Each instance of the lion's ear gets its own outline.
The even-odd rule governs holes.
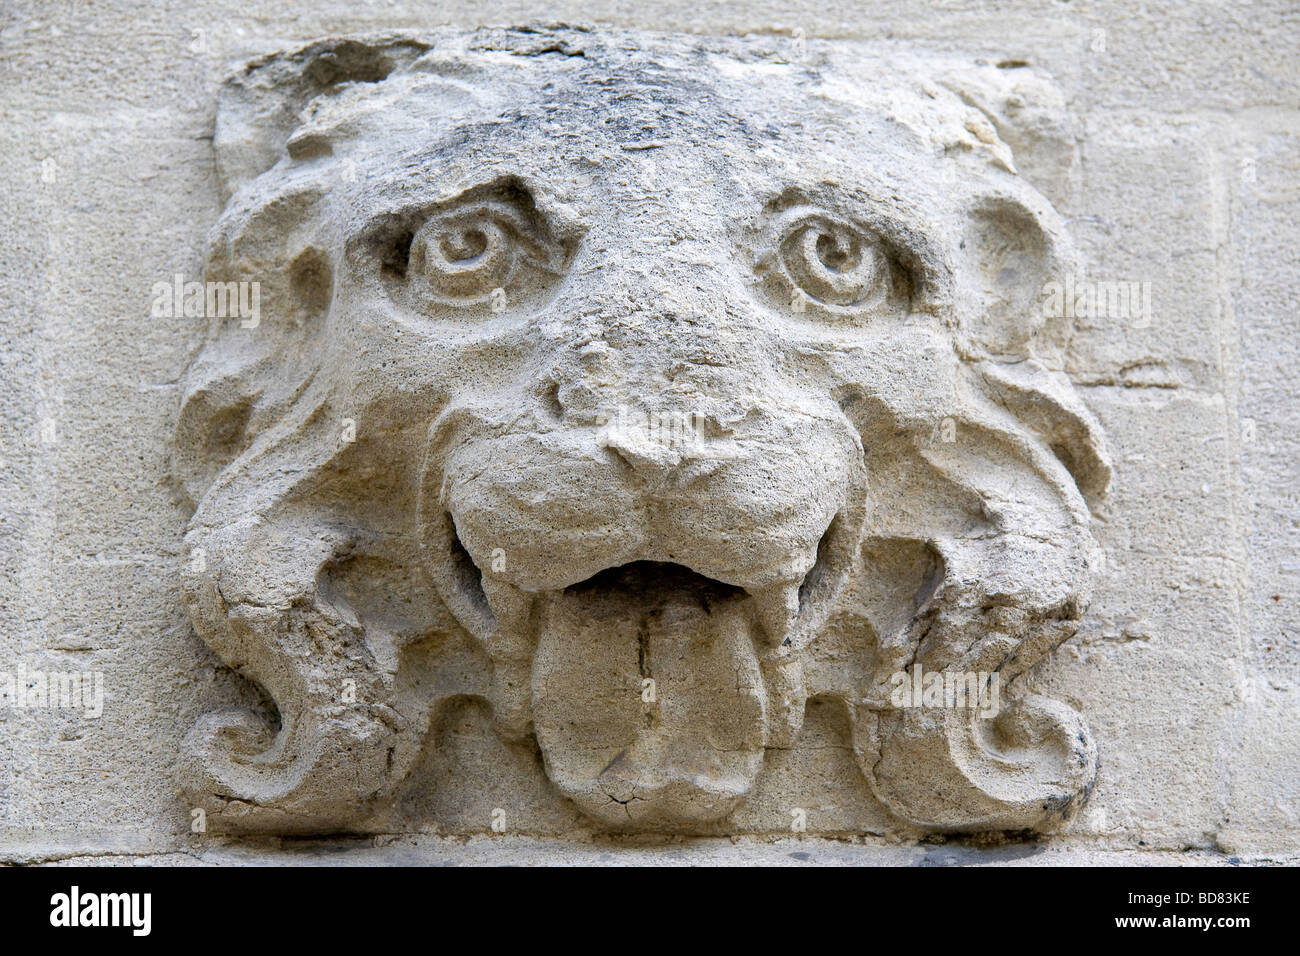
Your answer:
[[[1045,308],[1045,290],[1072,270],[1073,251],[1056,214],[1041,196],[1029,189],[1009,189],[983,192],[972,197],[966,205],[967,213],[960,245],[960,290],[965,342],[973,354],[1009,360],[1038,357],[1054,365],[1068,342],[1069,330],[1059,315]]]
[[[318,188],[308,187],[253,202],[224,216],[210,238],[202,294],[221,289],[226,308],[206,311],[208,324],[204,348],[186,373],[173,450],[172,473],[195,505],[216,477],[249,446],[256,435],[281,418],[312,376],[333,292],[334,268],[318,230],[325,194]]]
[[[1078,165],[1077,122],[1067,108],[1064,93],[1056,83],[1023,60],[1003,60],[998,62],[954,62],[940,70],[939,82],[987,120],[1013,155],[1017,173],[1057,206],[1068,203]]]
[[[355,38],[324,38],[294,52],[273,54],[248,63],[226,80],[219,95],[214,141],[218,171],[225,201],[244,184],[271,168],[284,154],[286,143],[302,121],[302,113],[313,99],[350,83],[377,83],[431,49],[429,43],[402,34]]]
[[[1027,188],[1021,192],[982,193],[971,203],[962,250],[963,344],[994,401],[1012,413],[1047,445],[1070,473],[1083,496],[1092,504],[1107,489],[1112,474],[1101,427],[1085,406],[1061,368],[1073,329],[1061,310],[1051,310],[1049,290],[1074,270],[1074,255],[1056,214],[1038,194]]]
[[[1045,288],[1074,272],[1074,253],[1063,222],[1053,207],[1069,205],[1077,162],[1076,126],[1058,86],[1023,60],[992,62],[947,61],[937,70],[939,83],[961,100],[968,110],[966,125],[981,141],[1006,149],[1013,166],[995,164],[990,176],[972,179],[973,191],[964,197],[965,221],[959,242],[967,281],[962,304],[969,342],[974,352],[1007,359],[1039,357],[1052,366],[1067,343],[1070,328],[1044,307]]]

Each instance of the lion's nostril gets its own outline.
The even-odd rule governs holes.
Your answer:
[[[560,383],[556,381],[550,381],[545,384],[539,395],[540,405],[555,421],[562,421],[565,416],[565,407],[560,396]]]
[[[603,446],[609,451],[611,455],[621,466],[636,473],[636,467],[632,458],[620,451],[616,444],[604,441]]]
[[[632,469],[638,476],[648,480],[659,480],[674,472],[682,463],[685,457],[681,451],[673,447],[644,438],[635,432],[626,432],[613,429],[606,432],[601,439],[601,444],[606,448],[621,462]]]

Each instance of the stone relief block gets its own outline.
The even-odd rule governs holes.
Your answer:
[[[488,714],[501,741],[531,749],[553,786],[598,828],[722,833],[775,750],[794,746],[810,699],[842,709],[859,771],[886,812],[914,832],[1049,829],[1076,811],[1096,779],[1096,747],[1079,712],[1027,690],[1023,676],[1079,626],[1097,561],[1089,514],[1111,474],[1100,429],[1062,371],[1070,326],[1044,313],[1042,288],[1074,269],[1061,218],[1017,170],[1009,143],[1050,143],[1039,164],[1064,183],[1055,101],[1026,105],[1018,91],[1050,88],[990,66],[770,38],[730,40],[556,27],[327,40],[251,63],[225,85],[214,138],[226,206],[211,234],[206,280],[232,295],[259,282],[260,315],[215,320],[188,372],[175,438],[174,471],[193,504],[184,587],[194,628],[219,657],[266,693],[267,710],[210,713],[186,737],[182,772],[187,793],[219,824],[248,831],[319,832],[378,829],[446,711]],[[968,695],[927,705],[928,675],[957,675]]]

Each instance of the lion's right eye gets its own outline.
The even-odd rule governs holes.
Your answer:
[[[882,243],[852,225],[819,214],[795,221],[780,242],[779,259],[782,270],[795,286],[813,299],[832,306],[849,307],[861,305],[888,292],[891,278],[889,260]]]
[[[906,316],[919,287],[916,253],[912,251],[913,232],[863,197],[830,199],[826,204],[812,202],[793,190],[772,201],[752,239],[757,254],[752,262],[762,290],[780,310],[834,323],[863,324],[887,316]]]
[[[378,243],[383,276],[395,298],[418,312],[440,314],[452,309],[488,307],[499,314],[535,296],[563,273],[572,245],[557,240],[527,191],[515,185],[497,185],[478,188],[421,216],[404,217],[381,231]]]

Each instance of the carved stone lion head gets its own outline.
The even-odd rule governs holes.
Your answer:
[[[439,703],[454,693],[481,695],[507,739],[535,738],[550,781],[603,826],[716,831],[761,774],[768,749],[793,747],[811,696],[843,701],[862,773],[890,813],[923,829],[979,830],[1045,827],[1069,814],[1095,779],[1096,752],[1081,715],[1025,690],[1019,677],[1078,627],[1094,562],[1088,503],[1110,478],[1099,429],[1060,370],[1068,330],[1042,314],[1042,285],[1072,269],[1061,219],[1016,170],[1008,143],[1026,134],[979,106],[943,62],[812,43],[795,58],[783,39],[717,40],[549,28],[326,41],[252,63],[228,81],[214,140],[227,205],[211,236],[207,280],[261,282],[261,322],[216,318],[188,376],[177,432],[174,470],[194,504],[184,593],[196,630],[221,659],[263,688],[279,712],[272,722],[244,711],[208,714],[186,739],[185,785],[199,804],[244,828],[290,831],[362,829],[410,772]],[[921,670],[998,678],[1005,696],[995,717],[970,706],[897,706],[891,678]],[[490,675],[440,675],[429,635],[463,628],[484,651]]]

